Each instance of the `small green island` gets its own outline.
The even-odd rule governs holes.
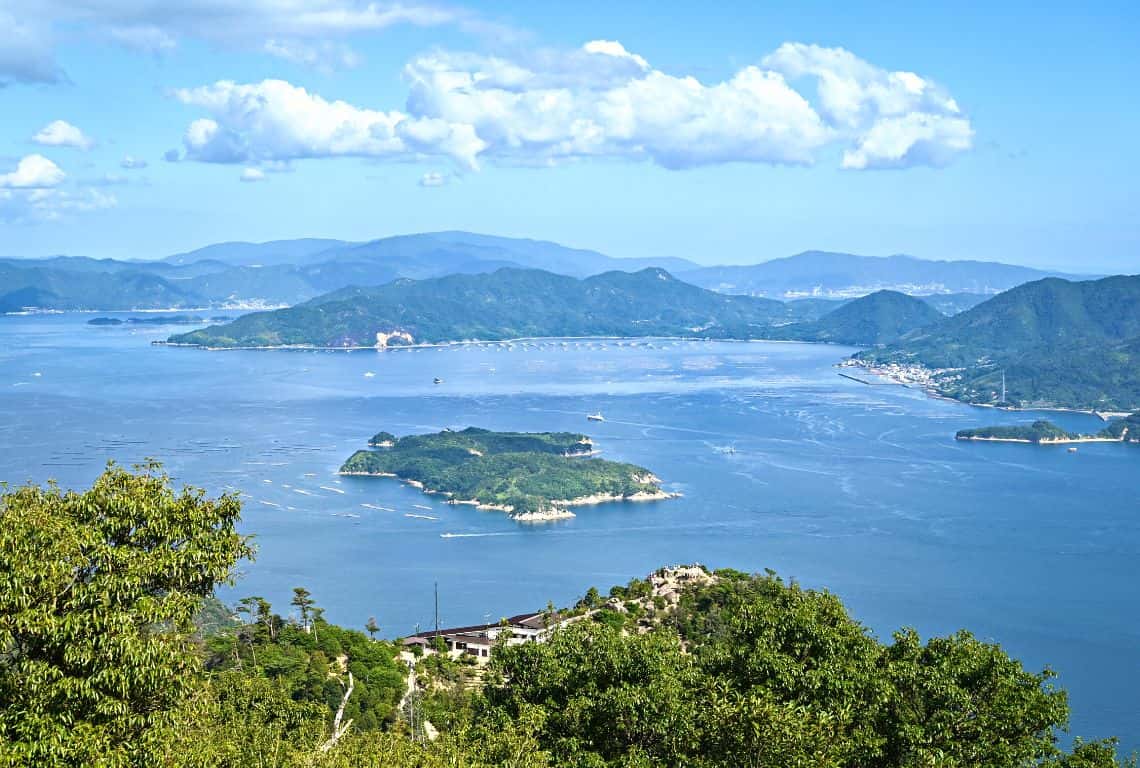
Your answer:
[[[1093,442],[1140,442],[1140,411],[1123,418],[1113,420],[1105,428],[1094,434],[1072,433],[1047,420],[1038,420],[1028,425],[996,426],[959,430],[956,435],[957,440],[965,440],[1043,444],[1063,444]]]
[[[229,318],[225,316],[213,316],[209,318],[197,315],[181,314],[158,314],[150,317],[130,317],[126,319],[102,316],[88,320],[86,324],[97,326],[117,326],[125,324],[158,325],[195,325],[204,324],[208,322],[221,323],[227,322]]]
[[[462,430],[398,437],[383,431],[370,438],[369,449],[357,451],[341,466],[340,474],[397,478],[425,492],[447,496],[449,503],[507,512],[513,519],[526,522],[556,520],[575,516],[569,507],[617,501],[657,501],[678,496],[660,489],[660,479],[641,466],[597,458],[591,439],[583,434],[563,432],[526,433],[520,432],[496,432],[472,427]]]

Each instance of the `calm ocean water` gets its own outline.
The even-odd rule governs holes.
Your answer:
[[[1135,584],[1140,542],[1140,446],[1084,445],[1073,455],[1061,448],[956,443],[957,428],[1032,418],[938,401],[903,387],[862,385],[839,377],[832,365],[851,350],[817,345],[670,341],[551,341],[384,352],[208,352],[150,346],[173,328],[85,325],[91,315],[0,317],[0,480],[88,485],[110,458],[125,464],[157,456],[178,480],[215,491],[238,489],[246,496],[244,529],[255,535],[261,553],[224,597],[263,594],[285,612],[292,586],[306,585],[334,622],[360,627],[373,615],[390,636],[433,623],[433,584],[438,583],[443,624],[470,623],[575,600],[591,585],[605,588],[668,563],[695,562],[755,571],[767,568],[838,593],[856,616],[882,637],[910,624],[927,636],[967,628],[1002,645],[1034,670],[1050,664],[1070,691],[1075,735],[1119,735],[1128,749],[1140,748],[1140,592]],[[647,465],[684,498],[656,504],[620,504],[581,509],[574,520],[527,527],[494,513],[443,504],[392,481],[336,476],[339,463],[381,428],[398,434],[470,425],[496,429],[586,431],[607,457]],[[1069,428],[1098,428],[1094,418],[1066,413],[1050,417]],[[608,421],[588,423],[584,415],[599,409]]]

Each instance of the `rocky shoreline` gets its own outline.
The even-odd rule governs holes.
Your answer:
[[[680,498],[683,494],[658,489],[654,491],[640,491],[627,496],[616,494],[594,494],[570,499],[550,500],[550,506],[542,509],[516,513],[514,506],[488,503],[475,499],[458,499],[450,492],[425,487],[423,483],[415,480],[401,477],[393,473],[339,471],[340,476],[377,477],[392,478],[430,495],[441,495],[447,497],[446,503],[452,505],[472,506],[481,511],[498,511],[507,513],[512,519],[521,522],[543,522],[568,519],[577,516],[568,508],[579,506],[590,506],[608,503],[625,502],[639,503],[661,501]],[[661,482],[653,474],[638,480],[645,482]]]

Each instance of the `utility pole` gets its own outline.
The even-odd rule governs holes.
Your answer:
[[[435,604],[434,613],[435,631],[437,635],[439,631],[439,612],[438,589],[438,582],[434,582],[434,606]]]
[[[1001,402],[1004,404],[1006,401],[1007,396],[1006,385],[1006,379],[1004,369],[1002,369],[1002,393]]]

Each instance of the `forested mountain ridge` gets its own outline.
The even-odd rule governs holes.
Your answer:
[[[856,358],[873,365],[921,366],[931,373],[931,387],[942,394],[970,402],[999,403],[1004,373],[1008,403],[1023,406],[1041,405],[1115,411],[1133,411],[1140,407],[1140,276],[1116,276],[1093,281],[1073,282],[1052,278],[1021,285],[960,314],[914,332],[887,347],[859,353]]]
[[[292,308],[246,315],[233,322],[171,337],[169,342],[217,348],[283,346],[364,347],[532,337],[615,336],[627,337],[676,336],[722,339],[816,340],[858,345],[889,340],[943,316],[920,299],[899,295],[865,297],[840,306],[813,323],[801,318],[818,316],[819,308],[813,304],[720,294],[682,282],[663,270],[651,268],[636,273],[610,272],[580,280],[541,271],[505,268],[488,275],[456,275],[423,281],[399,280],[378,288],[345,288]]]
[[[783,338],[807,341],[840,343],[856,346],[874,346],[895,341],[906,334],[941,321],[946,317],[925,300],[893,291],[883,290],[848,302],[815,321],[780,329]]]
[[[229,324],[173,336],[170,342],[215,347],[247,347],[304,345],[339,347],[370,346],[406,343],[436,343],[475,339],[494,340],[546,336],[701,336],[719,338],[758,338],[773,319],[784,316],[786,306],[776,301],[718,294],[678,281],[663,270],[651,268],[636,273],[610,272],[580,280],[543,271],[504,268],[488,275],[456,275],[421,281],[401,279],[377,288],[348,288],[288,309],[246,315]]]

